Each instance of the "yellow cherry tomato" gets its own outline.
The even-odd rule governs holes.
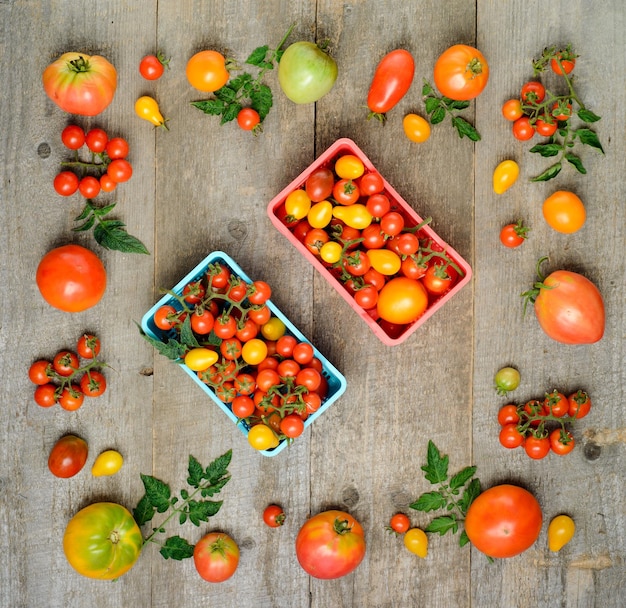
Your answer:
[[[242,351],[241,355],[244,361],[250,365],[257,365],[263,361],[267,356],[268,351],[266,342],[258,338],[253,338],[244,343],[242,347]]]
[[[278,438],[272,429],[268,426],[262,423],[254,425],[248,432],[248,443],[256,450],[267,450],[278,446],[279,442]]]
[[[561,549],[573,538],[575,531],[575,524],[572,518],[566,515],[559,515],[554,518],[551,521],[548,528],[548,543],[550,551],[557,552]]]
[[[277,317],[273,317],[262,326],[261,327],[261,333],[263,337],[267,340],[271,340],[273,341],[277,340],[285,334],[286,329],[285,325],[282,320]]]
[[[583,226],[586,220],[586,211],[583,202],[578,196],[571,192],[565,191],[557,191],[545,200],[543,204],[543,215],[548,225],[558,232],[569,234],[576,232]]]
[[[157,102],[152,97],[146,96],[141,96],[135,103],[135,111],[138,116],[157,127],[162,127],[167,129],[166,122],[161,113]]]
[[[290,192],[285,201],[285,209],[288,216],[299,220],[307,216],[311,208],[311,200],[305,190],[301,189],[298,189]]]
[[[107,450],[98,455],[93,465],[91,472],[94,477],[107,476],[113,475],[119,471],[123,464],[123,458],[121,454],[114,450]]]
[[[373,268],[382,274],[388,276],[393,275],[399,272],[402,263],[401,259],[394,251],[387,249],[372,249],[367,251],[367,255]]]
[[[494,171],[493,176],[493,189],[496,194],[502,194],[512,186],[517,180],[519,176],[519,166],[514,160],[505,160],[498,165]]]
[[[320,249],[320,256],[323,261],[327,263],[332,264],[336,263],[340,260],[343,249],[340,243],[333,241],[329,241],[323,245]]]
[[[431,132],[431,128],[429,122],[422,117],[416,114],[410,113],[405,116],[403,120],[403,127],[405,135],[411,142],[422,143],[429,139]]]
[[[203,371],[207,369],[212,365],[216,363],[219,357],[217,352],[203,347],[197,347],[188,351],[184,358],[184,362],[192,371]]]
[[[335,164],[335,172],[341,179],[357,179],[363,175],[365,168],[363,162],[357,157],[351,154],[347,154],[340,157]]]
[[[404,545],[410,552],[415,554],[422,558],[426,558],[428,551],[428,539],[426,533],[422,530],[418,528],[411,528],[404,535]]]
[[[324,228],[331,222],[333,215],[333,204],[326,200],[323,200],[312,205],[307,215],[307,220],[312,228]]]
[[[333,208],[333,216],[338,219],[342,220],[345,224],[353,228],[361,230],[370,225],[373,219],[372,215],[371,215],[364,204],[356,203],[349,206],[338,205]]]

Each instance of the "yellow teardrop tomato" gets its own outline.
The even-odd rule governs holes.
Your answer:
[[[572,518],[566,515],[559,515],[552,519],[548,528],[548,543],[550,551],[557,552],[561,549],[573,538],[575,531],[575,524]]]
[[[394,251],[387,249],[372,249],[367,251],[367,255],[373,268],[382,274],[388,276],[396,274],[400,270],[401,264],[401,259]]]
[[[370,225],[373,219],[372,216],[363,204],[357,203],[348,206],[342,206],[340,205],[333,208],[333,216],[341,220],[348,226],[361,230]]]
[[[357,156],[350,154],[345,154],[338,159],[335,164],[335,172],[341,179],[357,179],[363,175],[365,168],[363,163]]]
[[[519,174],[519,166],[514,160],[505,160],[498,165],[494,171],[493,176],[493,189],[496,194],[502,194],[507,190],[517,181]]]
[[[405,135],[411,142],[422,143],[429,139],[431,132],[431,127],[427,120],[416,114],[410,113],[405,116],[403,120],[403,127]]]
[[[298,189],[293,191],[286,197],[285,204],[285,208],[287,216],[298,220],[307,216],[311,208],[311,200],[304,189]]]
[[[244,361],[250,365],[257,365],[263,361],[267,356],[268,351],[266,342],[258,338],[253,338],[243,344],[241,355]]]
[[[426,533],[422,530],[418,528],[411,528],[404,535],[404,544],[407,549],[421,558],[426,558],[428,551],[428,539]]]
[[[167,129],[166,122],[160,111],[158,104],[152,97],[146,96],[141,96],[135,103],[135,111],[138,116],[157,127],[162,127]]]
[[[94,477],[107,476],[113,475],[119,471],[123,464],[123,458],[121,454],[114,450],[107,450],[98,455],[93,465],[91,472]]]
[[[184,358],[184,362],[192,371],[203,371],[207,369],[212,365],[216,363],[219,357],[217,352],[203,347],[197,347],[199,348],[194,348],[187,352]]]
[[[268,426],[262,423],[254,425],[248,432],[248,443],[256,450],[266,450],[274,448],[278,446],[279,442],[278,438],[272,429]]]
[[[550,227],[561,233],[570,234],[579,230],[584,224],[586,220],[586,211],[583,202],[578,196],[571,192],[565,191],[557,191],[544,201],[542,210],[544,218]]]
[[[329,241],[320,247],[320,256],[323,261],[330,264],[335,264],[340,260],[343,249],[340,243],[333,241]]]
[[[262,326],[261,327],[261,333],[263,337],[267,340],[273,341],[277,340],[285,334],[286,329],[285,325],[283,321],[277,317],[273,317]]]
[[[307,222],[314,228],[324,228],[331,222],[333,215],[333,207],[331,202],[324,200],[312,205],[307,215]]]

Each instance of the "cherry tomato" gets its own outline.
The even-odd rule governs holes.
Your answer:
[[[535,122],[535,127],[536,131],[540,136],[545,137],[551,137],[556,131],[558,127],[557,123],[553,121],[545,121],[539,117]]]
[[[383,121],[386,114],[406,95],[413,81],[415,67],[413,56],[407,50],[397,49],[390,52],[383,57],[377,66],[368,92],[367,103],[370,113],[370,117],[375,117]]]
[[[499,441],[502,446],[509,449],[514,449],[524,444],[525,436],[520,432],[515,423],[509,423],[502,426],[499,435]]]
[[[522,117],[513,122],[512,131],[514,137],[520,141],[525,141],[529,140],[533,137],[535,133],[535,129],[533,124],[531,124],[529,117],[525,116]]]
[[[214,92],[221,88],[228,82],[230,75],[226,68],[224,56],[218,52],[213,50],[204,50],[193,55],[188,61],[186,67],[186,76],[191,86],[202,92]]]
[[[266,343],[262,340],[257,338],[254,338],[244,343],[241,352],[241,356],[245,362],[251,365],[257,365],[263,361],[267,357],[268,351]]]
[[[271,288],[269,284],[263,281],[257,280],[252,283],[251,289],[248,294],[248,300],[251,304],[256,305],[261,305],[266,303],[271,297]]]
[[[217,353],[214,351],[204,347],[196,347],[187,352],[184,358],[185,365],[194,371],[202,371],[207,369],[212,365],[216,363],[219,357]]]
[[[99,454],[94,462],[91,470],[92,476],[97,477],[110,476],[115,474],[120,470],[123,465],[123,456],[115,450],[107,450]]]
[[[572,518],[566,515],[558,515],[552,519],[548,527],[548,545],[550,551],[557,552],[561,550],[565,545],[571,541],[575,533],[576,526]]]
[[[428,539],[426,533],[422,530],[418,528],[412,528],[407,531],[404,536],[404,545],[410,552],[421,558],[426,558],[428,551]]]
[[[263,520],[266,525],[272,528],[276,528],[284,525],[285,519],[285,514],[283,509],[278,505],[269,505],[264,509],[263,516]]]
[[[519,166],[514,160],[505,160],[498,164],[493,174],[493,189],[496,194],[502,194],[510,188],[517,180],[519,176]]]
[[[83,197],[89,199],[94,198],[100,193],[101,187],[99,179],[93,176],[84,176],[79,182],[78,190]]]
[[[359,189],[362,195],[369,196],[380,193],[384,190],[384,181],[381,175],[373,170],[364,174],[358,181]]]
[[[75,353],[68,351],[61,351],[55,355],[52,363],[54,371],[59,375],[65,377],[71,376],[79,367],[79,361],[77,356]]]
[[[280,430],[287,438],[297,438],[304,432],[304,421],[297,413],[293,413],[285,416],[280,423]]]
[[[555,429],[550,433],[549,438],[550,447],[555,454],[560,455],[565,455],[570,453],[575,448],[575,441],[571,433],[562,429]]]
[[[285,334],[286,328],[285,324],[279,317],[273,317],[261,327],[261,332],[264,338],[268,340],[276,341]]]
[[[271,428],[264,424],[256,424],[248,431],[248,443],[255,449],[261,451],[272,449],[279,445],[279,440],[275,433]]]
[[[114,137],[108,141],[105,150],[110,159],[114,160],[117,159],[125,159],[129,152],[129,144],[124,138],[120,137]]]
[[[152,81],[160,78],[164,73],[166,67],[169,67],[169,60],[164,58],[163,54],[159,52],[160,53],[146,55],[141,60],[139,66],[139,72],[144,79]]]
[[[365,285],[365,286],[357,290],[354,295],[355,302],[362,308],[366,310],[370,310],[376,306],[378,299],[378,292],[377,288],[372,285]]]
[[[422,280],[425,287],[429,294],[434,295],[441,295],[449,291],[454,284],[458,275],[456,271],[453,267],[446,263],[435,263],[430,264]]]
[[[88,446],[85,440],[77,436],[69,434],[62,437],[55,443],[49,455],[48,462],[48,467],[51,473],[57,477],[62,478],[71,478],[82,470],[87,460],[88,454]]]
[[[64,409],[68,411],[75,411],[82,407],[84,400],[84,394],[79,385],[71,384],[70,386],[63,388],[58,398],[59,405]]]
[[[501,229],[499,237],[502,244],[507,247],[512,248],[516,248],[523,244],[527,238],[527,234],[530,229],[523,225],[523,221],[521,219],[516,223],[507,224]]]
[[[30,365],[29,372],[29,377],[30,381],[39,386],[44,385],[50,382],[51,374],[53,370],[51,362],[44,360],[39,360]]]
[[[509,404],[500,408],[498,415],[498,421],[501,426],[509,424],[517,424],[520,419],[516,404]]]
[[[102,373],[94,370],[89,370],[80,378],[80,388],[84,395],[88,397],[96,397],[101,395],[105,392],[107,384],[106,383],[106,379]]]
[[[572,105],[564,101],[560,101],[553,104],[552,109],[552,115],[555,120],[563,122],[568,120],[572,114]]]
[[[112,161],[107,168],[107,173],[112,180],[117,183],[122,183],[128,181],[132,176],[132,166],[126,159],[119,158]]]
[[[255,404],[251,397],[247,395],[242,395],[240,394],[235,397],[231,403],[231,409],[234,415],[241,419],[247,418],[253,414],[255,409]]]
[[[61,134],[61,139],[66,148],[73,150],[79,150],[85,143],[85,133],[81,126],[71,124],[65,127]]]
[[[429,139],[431,132],[431,128],[429,122],[421,116],[413,113],[408,113],[403,120],[403,129],[406,136],[410,141],[417,143],[423,143]]]
[[[574,69],[577,55],[572,52],[569,46],[565,50],[559,51],[554,58],[551,59],[550,64],[551,68],[554,73],[559,75],[568,74]]]
[[[92,152],[97,153],[101,153],[105,151],[108,141],[108,137],[107,132],[100,128],[92,128],[86,135],[85,141],[87,146]]]
[[[65,196],[72,196],[78,189],[80,180],[76,174],[71,171],[63,171],[56,175],[53,182],[53,186],[58,195]]]
[[[231,537],[224,533],[212,532],[203,537],[195,546],[193,556],[194,564],[199,575],[205,580],[209,582],[216,583],[222,582],[230,578],[235,572],[238,566],[240,553],[237,544]]]
[[[521,380],[521,375],[519,371],[512,367],[508,366],[502,368],[497,371],[494,377],[494,382],[496,390],[499,395],[505,396],[510,392],[518,388]]]
[[[406,514],[402,513],[395,513],[390,519],[388,529],[398,534],[403,534],[409,530],[410,526],[410,519]]]
[[[549,437],[540,437],[533,435],[529,435],[524,442],[524,449],[526,453],[531,459],[538,460],[545,458],[549,453],[551,445]]]
[[[380,218],[389,212],[391,208],[391,203],[387,195],[383,193],[376,193],[369,196],[366,203],[366,209],[373,217]]]
[[[440,55],[435,64],[434,71],[434,84],[442,95],[451,99],[461,101],[470,100],[481,94],[487,84],[489,76],[489,66],[483,54],[471,46],[458,44],[449,48]]]
[[[53,407],[58,401],[57,385],[50,383],[45,383],[47,384],[38,385],[34,392],[34,401],[41,407]]]
[[[569,404],[567,397],[563,394],[556,390],[555,390],[550,393],[547,393],[544,402],[544,411],[556,417],[562,417],[568,414]]]
[[[136,100],[134,108],[136,115],[142,119],[147,121],[156,127],[161,127],[167,130],[167,119],[164,118],[157,102],[154,98],[145,95],[140,97]]]
[[[529,104],[533,104],[535,105],[541,103],[545,97],[545,87],[540,82],[534,81],[529,81],[522,86],[520,96],[523,102]]]
[[[333,197],[338,204],[347,206],[356,203],[360,197],[360,192],[357,184],[352,179],[339,179],[335,184],[333,188]]]
[[[261,122],[259,113],[254,108],[247,107],[240,110],[237,115],[237,121],[238,125],[242,130],[258,132],[260,123]]]
[[[404,229],[405,223],[404,217],[399,213],[395,211],[390,211],[380,218],[380,227],[384,234],[390,236],[397,236]]]
[[[215,319],[213,327],[213,331],[218,338],[225,339],[232,338],[237,333],[237,320],[231,315],[226,315],[222,314]]]
[[[582,201],[576,194],[566,191],[557,191],[550,196],[544,201],[542,209],[544,219],[550,227],[560,233],[571,234],[578,231],[584,225],[586,218],[586,212],[585,207]]]
[[[114,191],[117,186],[117,182],[111,179],[111,177],[105,172],[100,178],[100,186],[102,191],[107,193]]]
[[[524,113],[522,107],[521,101],[518,99],[510,99],[505,102],[502,107],[502,114],[506,120],[512,121],[512,122],[522,117]]]
[[[307,194],[312,202],[321,202],[331,196],[335,180],[332,171],[325,167],[321,167],[314,170],[307,178],[305,184],[305,190]]]
[[[579,390],[569,396],[568,399],[569,408],[568,406],[568,416],[579,419],[585,417],[589,412],[591,408],[591,400],[586,392]]]

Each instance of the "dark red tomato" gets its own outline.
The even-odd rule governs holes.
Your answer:
[[[545,87],[540,82],[534,81],[529,81],[522,86],[520,96],[523,102],[529,104],[538,104],[542,102],[545,97]]]
[[[413,81],[415,66],[411,53],[403,49],[397,49],[384,56],[377,66],[368,93],[367,104],[370,111],[370,117],[374,116],[380,120],[384,120],[385,114],[389,111],[406,95]]]
[[[30,381],[37,385],[44,385],[50,382],[50,375],[52,372],[52,363],[46,360],[39,360],[30,365],[29,372],[29,377]]]
[[[99,179],[93,176],[84,176],[79,182],[78,190],[83,197],[89,199],[94,198],[100,193],[101,187]]]
[[[56,175],[53,182],[53,186],[58,195],[65,196],[72,196],[78,189],[80,180],[76,174],[71,171],[63,171]]]
[[[579,390],[568,397],[569,408],[568,409],[568,415],[579,419],[585,417],[590,411],[592,403],[588,394],[581,390]]]
[[[79,361],[77,355],[70,351],[61,351],[55,355],[52,364],[55,372],[61,376],[68,377],[72,375],[79,367]]]
[[[545,458],[548,454],[550,450],[550,441],[549,437],[539,437],[531,435],[526,438],[524,445],[524,449],[526,453],[531,459],[538,460]]]
[[[306,180],[305,185],[305,190],[312,202],[319,202],[331,197],[335,181],[333,173],[329,168],[321,167],[312,172]]]
[[[454,284],[458,276],[458,274],[454,268],[448,264],[443,262],[438,262],[430,264],[422,280],[424,286],[429,293],[433,295],[441,295],[447,292]]]
[[[339,179],[334,185],[332,194],[334,199],[338,204],[347,206],[356,203],[360,197],[360,192],[356,183],[350,179]]]
[[[386,277],[380,272],[374,268],[370,268],[363,276],[363,281],[367,284],[371,285],[375,287],[377,291],[380,291],[384,286],[386,282]]]
[[[563,394],[556,390],[546,395],[544,402],[544,411],[556,417],[563,417],[568,413],[569,405],[567,397]]]
[[[522,220],[517,221],[519,222],[505,225],[501,230],[499,237],[501,242],[505,247],[512,248],[519,247],[526,239],[529,228],[524,226]]]
[[[86,462],[88,455],[88,446],[85,440],[74,435],[67,435],[60,438],[56,443],[49,454],[48,467],[52,474],[60,478],[68,478],[72,477],[82,470]]]
[[[553,452],[558,455],[565,455],[570,453],[575,448],[575,441],[571,433],[571,432],[561,429],[555,429],[550,433],[549,438],[550,446]]]
[[[105,151],[111,160],[126,158],[129,152],[129,145],[127,141],[123,138],[119,137],[114,137],[108,141]]]
[[[509,404],[500,408],[498,415],[498,421],[501,426],[509,424],[517,424],[520,419],[516,404]]]
[[[139,72],[144,79],[152,81],[159,79],[163,74],[167,65],[168,67],[169,60],[165,59],[159,52],[156,55],[152,54],[147,55],[142,58],[139,65]]]
[[[557,128],[556,122],[548,122],[538,118],[535,123],[535,127],[536,131],[540,136],[545,137],[550,137],[556,132]]]
[[[525,437],[519,430],[516,424],[512,423],[503,425],[499,434],[499,441],[502,446],[509,449],[514,449],[524,444]]]
[[[92,152],[97,153],[101,153],[105,151],[108,140],[108,135],[103,129],[99,128],[92,128],[86,135],[85,139],[87,146]]]
[[[41,407],[53,407],[58,401],[57,385],[50,383],[45,383],[47,384],[38,385],[34,392],[34,401]]]
[[[303,242],[309,230],[313,229],[312,228],[308,221],[304,219],[296,223],[292,228],[292,232],[294,236],[298,241]]]
[[[100,353],[101,347],[101,340],[92,334],[84,334],[78,339],[76,351],[83,359],[93,359]]]
[[[233,539],[224,533],[213,532],[206,535],[195,545],[193,557],[195,566],[198,573],[204,580],[215,583],[223,582],[231,577],[235,572],[238,566],[240,553],[237,545]]]
[[[79,125],[69,125],[62,130],[61,137],[62,141],[66,148],[73,150],[79,150],[85,143],[85,132]]]
[[[522,117],[514,121],[512,127],[512,132],[514,137],[520,141],[525,141],[529,140],[533,137],[535,133],[535,129],[533,124],[531,124],[529,117],[523,115]]]
[[[94,370],[90,370],[81,377],[80,382],[80,387],[85,396],[90,397],[97,397],[103,394],[106,390],[107,385],[106,383],[106,379],[102,373]]]
[[[366,202],[366,209],[374,218],[380,218],[390,211],[391,207],[391,204],[388,196],[383,193],[376,193],[369,196]]]
[[[299,437],[304,432],[304,421],[296,412],[285,416],[280,423],[280,430],[287,438],[292,439]]]
[[[381,193],[384,189],[384,181],[381,175],[376,172],[367,172],[358,180],[359,190],[363,196],[370,196],[374,194]]]
[[[275,505],[268,505],[265,509],[263,513],[263,520],[266,525],[270,527],[275,528],[279,527],[283,525],[285,521],[285,515],[284,511],[281,506]]]

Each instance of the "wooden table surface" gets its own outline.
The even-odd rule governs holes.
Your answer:
[[[624,499],[625,305],[625,110],[626,10],[623,1],[384,1],[184,0],[170,1],[5,0],[0,3],[0,156],[2,437],[0,453],[0,605],[10,607],[230,606],[282,607],[623,607],[626,588],[626,503]],[[141,339],[136,324],[160,296],[214,249],[228,253],[252,276],[273,286],[273,300],[347,378],[347,392],[291,446],[273,459],[252,451],[242,434],[185,374]],[[271,225],[265,209],[272,198],[340,136],[352,138],[402,196],[473,266],[472,281],[401,346],[385,347],[332,288]],[[143,493],[140,473],[152,474],[177,489],[184,487],[189,454],[206,464],[231,448],[233,456],[221,511],[198,529],[188,523],[172,530],[194,543],[209,530],[231,533],[242,549],[236,576],[219,586],[201,581],[191,560],[166,562],[150,544],[130,572],[114,583],[85,579],[68,567],[61,545],[68,518],[86,504],[107,499],[133,508]],[[421,471],[429,438],[449,457],[451,471],[474,463],[483,488],[507,481],[529,488],[541,502],[545,520],[538,541],[523,555],[491,563],[474,548],[458,546],[458,535],[430,536],[429,556],[421,561],[384,530],[392,513],[409,512],[413,526],[426,526],[433,515],[410,510],[408,505],[430,488]],[[208,47],[244,60],[257,45],[276,45],[291,24],[296,24],[288,42],[329,39],[340,71],[334,90],[316,104],[296,106],[282,94],[274,71],[264,79],[274,92],[274,105],[258,138],[200,112],[188,103],[204,97],[187,84],[184,67],[192,53]],[[606,154],[587,146],[581,153],[587,176],[567,165],[556,179],[542,184],[529,181],[551,161],[528,152],[532,143],[515,141],[499,109],[532,75],[532,60],[547,46],[569,43],[580,56],[575,70],[577,92],[602,120],[594,125]],[[51,185],[67,153],[59,141],[62,128],[73,121],[87,128],[99,126],[130,141],[133,178],[103,200],[118,202],[114,213],[150,250],[149,256],[103,250],[89,233],[72,232],[83,202],[78,195],[62,200]],[[506,364],[520,369],[523,383],[510,397],[518,404],[551,390],[587,389],[595,403],[590,415],[573,428],[577,446],[570,456],[531,461],[521,450],[507,451],[498,444],[497,411],[507,401],[493,390],[493,373]],[[424,114],[421,87],[440,53],[455,42],[478,45],[492,66],[487,88],[465,114],[483,136],[479,143],[459,139],[449,120],[435,127],[427,144],[412,144],[402,134],[402,118],[409,110]],[[547,269],[568,268],[590,277],[603,292],[607,314],[605,338],[591,346],[562,346],[544,335],[532,313],[523,318],[520,294],[534,281],[536,260],[549,255]],[[74,413],[36,406],[26,372],[33,361],[68,347],[86,330],[101,336],[110,389]],[[306,517],[331,506],[347,510],[363,524],[369,549],[355,573],[334,581],[312,580],[296,563],[293,539]],[[109,278],[106,294],[96,307],[76,315],[57,311],[43,302],[33,278],[40,259],[50,248],[70,242],[83,244],[103,258]],[[118,68],[118,89],[112,105],[94,119],[66,115],[45,96],[41,83],[42,69],[62,53],[73,50],[106,56]],[[386,52],[402,47],[416,58],[416,75],[410,92],[389,115],[386,125],[366,120],[365,100],[375,66]],[[575,191],[589,211],[585,227],[575,235],[556,234],[542,219],[541,202],[557,188]],[[58,437],[71,431],[87,439],[91,453],[85,470],[70,480],[55,479],[47,469],[48,453]],[[563,551],[551,554],[547,546],[547,522],[559,513],[569,513],[577,523],[577,535]],[[169,131],[156,130],[134,115],[133,104],[141,94],[155,95],[169,121]],[[497,196],[491,186],[493,168],[506,157],[519,161],[522,176],[508,193]],[[114,477],[93,478],[89,471],[96,454],[111,447],[125,455],[124,468]],[[171,69],[157,82],[144,81],[137,71],[141,57],[160,49],[171,59]],[[499,227],[521,217],[532,228],[522,248],[508,251],[498,243]],[[275,531],[264,526],[260,514],[272,501],[286,508],[287,524]],[[557,86],[556,76],[544,76],[547,86]]]

